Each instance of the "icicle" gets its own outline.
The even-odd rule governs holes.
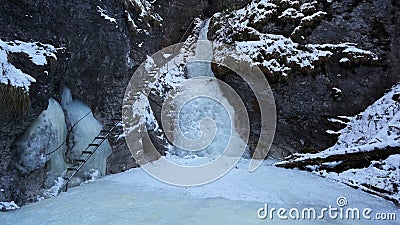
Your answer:
[[[66,147],[64,142],[66,137],[67,128],[66,127],[64,114],[62,109],[58,102],[51,98],[49,102],[47,110],[43,111],[16,143],[16,147],[20,153],[20,158],[16,165],[20,172],[24,173],[28,173],[36,169],[44,168],[47,162],[50,161],[45,182],[45,187],[48,188],[52,187],[59,176],[60,177],[66,168],[64,157]],[[51,151],[53,153],[47,156]]]
[[[65,87],[63,91],[61,103],[62,106],[64,107],[72,102],[72,96],[69,88]]]

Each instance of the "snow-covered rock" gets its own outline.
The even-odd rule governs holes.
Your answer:
[[[400,192],[399,188],[400,184],[400,84],[395,86],[386,94],[363,112],[353,117],[339,117],[330,121],[344,123],[342,119],[350,119],[345,128],[335,133],[340,133],[337,143],[333,146],[321,152],[313,154],[297,154],[291,157],[286,161],[277,163],[278,166],[283,166],[291,164],[311,170],[318,174],[325,176],[352,186],[383,197],[398,203],[400,203]],[[364,155],[365,159],[370,164],[364,167],[355,164],[356,168],[347,168],[346,164],[353,160],[352,157]],[[344,161],[333,161],[340,158]],[[333,133],[336,131],[327,131]]]
[[[142,33],[146,35],[150,35],[149,30],[154,28],[154,25],[161,27],[163,20],[159,14],[155,12],[154,5],[152,4],[156,1],[151,2],[144,0],[124,0],[125,8],[126,8],[125,13],[127,15],[128,23],[131,29],[136,33]],[[138,17],[134,17],[131,15],[139,13]]]
[[[0,39],[0,79],[0,83],[9,84],[16,87],[20,87],[28,91],[31,83],[36,82],[35,78],[30,75],[23,72],[17,68],[10,62],[8,58],[10,53],[23,53],[27,54],[33,64],[40,66],[47,64],[47,57],[52,57],[57,59],[55,54],[57,50],[54,46],[37,42],[32,42],[14,41],[6,42]]]

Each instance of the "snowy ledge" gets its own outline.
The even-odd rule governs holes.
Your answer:
[[[47,57],[51,57],[57,59],[55,54],[58,50],[54,46],[37,42],[24,42],[16,40],[16,41],[5,42],[0,39],[0,83],[9,84],[16,87],[20,87],[28,91],[31,83],[36,82],[35,78],[23,72],[10,63],[8,59],[9,53],[23,53],[27,54],[33,64],[40,66],[43,66],[47,64]]]

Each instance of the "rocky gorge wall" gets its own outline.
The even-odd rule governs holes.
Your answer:
[[[227,14],[246,5],[249,1],[210,0],[206,1],[158,0],[149,5],[146,1],[115,0],[101,1],[73,0],[68,1],[56,0],[0,0],[0,39],[7,41],[15,40],[38,41],[62,48],[57,53],[57,60],[50,60],[46,66],[35,66],[22,54],[12,54],[12,64],[36,78],[37,82],[32,84],[29,91],[30,105],[29,113],[22,116],[0,114],[0,189],[5,190],[0,193],[0,202],[13,200],[19,203],[34,201],[43,188],[45,169],[38,169],[23,178],[24,182],[16,184],[11,178],[15,171],[11,162],[19,156],[14,147],[14,142],[47,107],[48,99],[53,98],[60,102],[64,85],[71,89],[72,96],[89,105],[96,118],[105,124],[112,118],[120,118],[123,95],[127,84],[136,68],[150,55],[164,47],[183,40],[188,36],[195,25],[191,22],[197,17],[204,18],[209,17],[220,11]],[[299,44],[353,42],[358,43],[360,47],[373,51],[379,56],[380,61],[372,63],[358,63],[349,66],[339,63],[341,56],[337,55],[317,66],[313,72],[307,72],[294,69],[287,79],[277,81],[266,71],[272,85],[277,106],[278,117],[277,132],[273,147],[273,157],[283,157],[292,152],[317,151],[328,147],[336,141],[336,135],[327,134],[326,130],[338,129],[339,125],[330,123],[327,119],[341,115],[353,115],[365,108],[381,96],[386,90],[399,81],[400,49],[399,5],[398,1],[382,0],[343,0],[317,5],[329,14],[312,27],[303,31],[304,40],[296,40]],[[254,97],[244,82],[234,75],[215,69],[216,75],[236,89],[248,105],[252,126],[252,142],[256,143],[259,124],[257,108]],[[107,162],[107,172],[112,174],[137,166],[123,140],[112,137],[110,141],[113,151]],[[298,21],[284,22],[275,18],[256,24],[259,32],[279,34],[288,37]],[[254,38],[246,32],[236,34],[237,40],[248,41]],[[214,36],[218,28],[212,26],[208,38],[217,40],[219,36]],[[338,95],[333,92],[333,87],[339,87],[342,93]],[[154,139],[161,148],[164,142]],[[223,18],[219,21],[213,23],[223,22]]]
[[[269,52],[263,52],[263,48],[247,52],[256,55],[252,59],[261,66],[272,87],[277,107],[277,128],[271,154],[275,157],[282,158],[294,152],[316,152],[332,146],[337,141],[337,135],[328,133],[328,129],[336,131],[343,127],[339,124],[330,122],[329,119],[339,116],[351,116],[357,114],[378,99],[394,85],[400,81],[398,41],[399,24],[398,19],[399,5],[398,1],[381,0],[361,1],[363,0],[319,1],[298,1],[272,0],[270,1],[253,1],[255,8],[217,15],[212,22],[209,38],[231,44],[246,41],[258,41],[265,37],[278,39],[265,47]],[[215,68],[217,76],[232,86],[245,100],[251,118],[260,118],[254,95],[242,79],[226,70]],[[353,58],[356,52],[349,56],[335,49],[329,50],[333,54],[313,61],[313,57],[319,53],[313,47],[335,45],[341,43],[355,43],[358,48],[374,52],[379,59],[371,60],[358,55],[348,63],[344,63],[344,58]],[[256,119],[251,119],[251,141],[256,142],[260,126]],[[294,63],[294,58],[306,63],[311,62],[311,66],[305,66]],[[287,42],[287,50],[282,50],[286,46],[278,46],[277,41]],[[264,62],[277,62],[277,64],[263,66]],[[257,15],[263,14],[268,15],[257,19]],[[231,24],[246,24],[236,26]],[[309,58],[303,58],[307,53]]]
[[[74,98],[78,99],[89,105],[97,119],[104,123],[110,122],[110,118],[120,118],[123,95],[127,84],[136,67],[149,55],[160,49],[162,45],[177,42],[183,35],[190,22],[197,16],[203,16],[203,9],[209,6],[208,2],[186,1],[159,1],[152,5],[145,1],[116,0],[102,1],[70,0],[72,1],[52,0],[0,0],[0,38],[5,41],[21,40],[45,43],[64,49],[57,51],[57,60],[50,59],[49,63],[43,66],[34,66],[24,54],[9,54],[9,58],[14,55],[12,64],[33,77],[38,81],[31,85],[29,92],[30,108],[26,115],[5,114],[1,111],[0,122],[0,186],[1,190],[0,201],[8,201],[13,200],[20,204],[29,201],[35,201],[43,188],[43,178],[46,171],[43,167],[36,170],[22,178],[22,182],[16,185],[12,178],[16,174],[12,161],[19,157],[13,145],[15,141],[39,115],[47,106],[49,97],[55,98],[60,102],[64,85],[69,87]],[[123,139],[118,140],[113,137],[111,141],[113,146],[113,153],[108,159],[107,173],[114,173],[126,170],[136,165]],[[172,23],[162,26],[163,20]]]

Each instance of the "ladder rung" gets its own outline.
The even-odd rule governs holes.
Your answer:
[[[107,137],[112,131],[121,121],[121,119],[118,119],[114,118],[110,120],[116,122],[112,124],[107,124],[105,125],[106,129],[104,129],[100,130],[100,133],[106,133],[106,134],[102,136],[102,135],[97,136],[93,139],[97,140],[105,140]],[[63,177],[64,180],[66,180],[66,192],[68,188],[68,181],[69,183],[71,179],[78,171],[83,165],[83,164],[87,162],[87,160],[85,159],[76,159],[73,161],[82,163],[81,165],[74,167],[69,167],[67,168],[67,172],[70,171],[76,171],[69,174],[71,175],[68,177]],[[102,141],[101,142],[101,143],[91,143],[87,146],[91,147],[95,147],[97,148],[101,146]],[[94,151],[90,151],[86,150],[82,151],[82,154],[86,154],[93,155],[96,150],[95,148]],[[108,126],[111,129],[106,130]]]
[[[76,162],[83,162],[83,163],[87,161],[84,159],[75,159]]]

